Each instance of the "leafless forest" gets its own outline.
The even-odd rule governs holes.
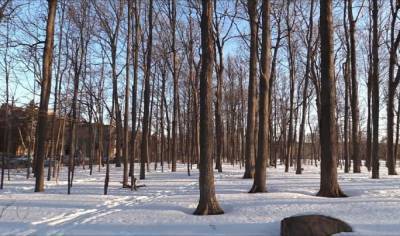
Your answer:
[[[283,164],[285,172],[295,172],[301,178],[302,171],[312,164],[320,167],[320,186],[317,195],[323,197],[347,197],[338,182],[338,172],[358,174],[365,165],[375,179],[379,178],[379,168],[387,169],[388,175],[396,175],[396,160],[399,155],[400,117],[400,59],[400,0],[116,0],[0,0],[0,138],[1,190],[14,182],[8,180],[12,169],[26,169],[26,178],[35,178],[35,192],[44,192],[46,181],[58,181],[60,171],[67,171],[68,181],[66,193],[70,194],[74,184],[74,173],[77,168],[86,168],[89,173],[105,171],[104,194],[108,194],[111,165],[122,168],[121,187],[129,191],[147,191],[142,182],[148,172],[157,170],[177,172],[177,164],[184,164],[188,176],[195,168],[199,169],[199,202],[194,215],[224,214],[215,192],[214,171],[224,172],[223,163],[243,167],[243,178],[254,179],[248,193],[268,192],[267,170]],[[139,166],[139,173],[134,172],[135,166]]]

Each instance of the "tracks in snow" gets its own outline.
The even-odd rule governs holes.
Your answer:
[[[79,225],[93,222],[100,218],[123,210],[133,206],[151,202],[157,199],[165,198],[176,194],[176,192],[170,190],[161,190],[148,195],[136,196],[127,196],[115,197],[115,198],[106,200],[103,204],[96,205],[95,208],[89,209],[77,209],[69,213],[64,213],[60,215],[31,223],[32,227],[22,232],[18,232],[18,235],[57,235],[69,232],[69,230]],[[178,187],[177,192],[182,192],[192,190],[197,184],[197,182],[192,182],[186,185]]]

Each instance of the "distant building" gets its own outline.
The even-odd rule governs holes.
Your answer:
[[[36,131],[37,109],[33,104],[23,108],[9,105],[8,108],[8,122],[6,122],[6,104],[2,104],[0,107],[0,153],[7,153],[10,155],[23,155],[34,154],[35,137]],[[90,124],[84,120],[78,122],[76,131],[77,135],[76,150],[84,156],[90,156],[90,144],[93,144],[94,156],[99,155],[98,151],[100,148],[100,139],[103,143],[103,156],[107,155],[107,151],[109,144],[109,125],[100,126],[99,124],[95,123]],[[69,120],[62,117],[56,117],[54,127],[53,134],[51,133],[52,127],[53,113],[48,113],[48,132],[45,146],[49,156],[50,154],[51,145],[55,145],[57,146],[55,154],[57,157],[60,154],[64,156],[69,156],[70,152],[68,145],[69,143],[69,133],[70,125]],[[103,131],[102,139],[99,138],[99,131],[102,127]],[[115,145],[111,144],[112,153],[115,153]],[[90,126],[92,126],[93,136],[90,138]],[[51,140],[53,136],[55,140]]]

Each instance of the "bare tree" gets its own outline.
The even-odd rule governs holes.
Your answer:
[[[372,0],[372,12],[373,26],[372,43],[373,41],[372,50],[372,67],[373,65],[371,82],[372,86],[372,117],[373,123],[372,128],[373,126],[372,141],[372,179],[379,179],[379,49],[378,26],[378,0]]]
[[[261,59],[260,63],[261,67],[260,75],[259,94],[260,94],[259,101],[259,119],[258,142],[256,165],[254,180],[250,193],[262,192],[266,192],[266,169],[269,152],[268,148],[269,120],[269,89],[271,54],[270,18],[270,4],[269,0],[264,0],[262,4],[262,30]]]
[[[113,103],[115,103],[114,110],[115,108],[116,128],[116,155],[115,159],[117,168],[121,166],[121,150],[123,142],[122,118],[119,100],[118,91],[118,78],[120,74],[117,70],[117,57],[118,41],[120,33],[123,13],[123,0],[113,1],[110,0],[106,1],[96,1],[92,0],[94,7],[100,22],[101,29],[105,33],[106,38],[99,36],[99,39],[103,39],[109,48],[110,56],[106,58],[108,58],[111,66],[112,78],[112,95]]]
[[[228,4],[221,9],[224,14],[219,14],[217,10],[217,2],[218,1],[214,0],[214,20],[213,18],[215,33],[215,39],[216,55],[214,59],[215,61],[215,66],[217,81],[216,97],[215,108],[215,117],[216,151],[216,168],[218,172],[222,172],[222,164],[224,144],[224,133],[222,113],[223,99],[223,93],[224,63],[224,53],[223,53],[225,44],[229,41],[230,37],[230,32],[234,24],[235,17],[237,13],[237,5],[239,1],[235,0],[234,11],[232,15],[229,13],[230,1],[220,2],[220,6],[221,4]],[[226,26],[224,25],[228,22]]]
[[[10,75],[11,71],[10,64],[9,46],[10,39],[9,37],[10,25],[8,21],[6,24],[6,42],[4,56],[2,66],[4,70],[5,78],[5,95],[6,99],[5,103],[4,122],[5,126],[3,136],[3,147],[5,151],[2,155],[1,177],[0,184],[0,189],[3,189],[4,185],[4,181],[5,169],[10,164],[6,163],[6,155],[7,157],[7,163],[10,158],[9,148],[10,144],[10,136],[11,130],[9,118],[9,114],[12,111],[9,111],[10,89],[9,90],[10,84]]]
[[[296,47],[293,41],[293,35],[292,35],[296,17],[291,17],[291,9],[290,7],[292,3],[291,1],[287,1],[286,8],[287,13],[286,17],[287,35],[287,47],[289,70],[290,87],[289,90],[290,91],[289,98],[289,125],[285,157],[285,172],[289,172],[289,166],[292,166],[292,154],[294,149],[295,141],[295,136],[294,134],[296,130],[294,126],[295,124],[294,120],[295,114],[294,102],[295,96],[296,70],[295,57],[296,59]],[[295,7],[292,14],[294,15],[296,14]]]
[[[249,76],[248,99],[248,105],[247,120],[246,135],[245,168],[245,172],[243,178],[253,178],[255,170],[254,163],[255,165],[255,127],[256,105],[256,87],[257,65],[258,42],[257,9],[257,0],[248,0],[247,3],[248,13],[250,20],[250,32],[251,36],[250,41],[250,63]]]
[[[130,54],[131,50],[131,19],[132,5],[132,1],[128,0],[127,7],[127,25],[126,60],[126,68],[125,93],[125,102],[124,123],[124,127],[123,160],[123,187],[128,187],[128,179],[129,175],[128,170],[129,146],[129,110],[130,88],[130,62],[131,58]]]
[[[45,144],[47,136],[47,128],[48,106],[50,94],[52,73],[51,74],[53,55],[54,35],[55,19],[57,3],[57,0],[48,0],[48,13],[47,20],[46,33],[45,46],[43,54],[43,63],[40,102],[38,118],[37,134],[37,138],[35,170],[35,175],[36,179],[35,184],[35,192],[44,192],[44,163],[46,152],[45,148]]]
[[[358,95],[357,67],[356,60],[356,55],[355,32],[355,26],[357,19],[354,19],[353,14],[352,0],[348,0],[348,16],[350,25],[349,29],[350,43],[350,50],[351,84],[351,101],[352,123],[352,135],[353,157],[353,173],[360,173],[361,171],[360,167],[361,165],[360,149],[359,120]]]
[[[307,32],[308,36],[307,41],[307,50],[306,69],[305,73],[303,93],[302,110],[302,114],[300,127],[299,134],[299,144],[297,157],[296,174],[301,174],[302,170],[301,161],[304,138],[305,129],[305,125],[308,100],[307,102],[308,94],[308,87],[311,68],[311,58],[313,38],[313,18],[314,4],[314,0],[311,0],[308,31]]]
[[[171,156],[172,166],[171,171],[174,172],[176,171],[176,162],[177,156],[176,158],[177,152],[176,154],[177,146],[177,123],[178,117],[179,101],[178,80],[176,50],[176,0],[171,0],[170,15],[170,19],[172,39],[172,43],[171,47],[172,53],[172,65],[173,87],[173,106],[172,129],[172,141]]]
[[[204,0],[202,3],[201,30],[201,42],[202,56],[200,80],[200,153],[199,180],[200,198],[198,206],[194,213],[196,215],[210,215],[223,214],[224,212],[220,207],[216,197],[215,190],[212,157],[213,136],[211,104],[212,100],[211,83],[214,59],[213,38],[212,19],[213,7],[212,0]]]
[[[153,38],[152,34],[153,26],[153,0],[150,0],[149,4],[148,19],[148,30],[149,28],[147,43],[146,70],[144,78],[144,112],[142,130],[141,154],[140,165],[140,179],[145,179],[145,164],[148,160],[149,156],[148,150],[149,134],[149,126],[150,118],[149,120],[150,104],[150,88],[152,53],[152,42]]]
[[[325,197],[341,197],[345,196],[339,186],[337,179],[337,134],[335,117],[336,101],[335,83],[334,74],[333,41],[332,3],[332,0],[320,0],[320,28],[319,26],[321,41],[321,63],[321,102],[320,133],[321,157],[321,172],[320,189],[317,195]]]
[[[398,65],[397,55],[400,42],[400,30],[396,29],[397,21],[399,17],[398,13],[400,9],[400,1],[397,0],[395,1],[390,0],[390,5],[391,18],[390,29],[390,37],[389,60],[389,67],[388,90],[387,115],[387,159],[388,175],[397,175],[396,168],[396,158],[394,155],[393,143],[394,129],[394,101],[397,87],[400,82],[400,66],[397,66],[397,72],[396,77],[394,74],[396,65]],[[396,30],[398,31],[396,35]]]

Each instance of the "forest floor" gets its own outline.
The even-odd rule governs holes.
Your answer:
[[[400,235],[400,176],[388,176],[384,163],[381,163],[381,180],[371,180],[367,169],[362,169],[362,174],[345,174],[340,170],[339,181],[342,188],[349,197],[335,199],[316,197],[319,186],[319,167],[305,165],[303,175],[295,175],[292,168],[289,173],[284,173],[283,166],[268,169],[268,193],[260,194],[247,194],[253,181],[242,179],[243,170],[237,166],[223,165],[223,173],[215,173],[217,197],[226,214],[215,216],[197,216],[191,215],[197,206],[198,196],[198,171],[193,169],[191,177],[187,175],[185,165],[178,165],[177,173],[154,171],[147,173],[146,179],[138,182],[147,186],[132,192],[121,187],[122,168],[111,167],[109,195],[103,195],[103,188],[105,169],[90,176],[88,169],[77,168],[71,196],[66,194],[66,168],[61,172],[61,180],[57,183],[53,181],[46,182],[46,193],[33,193],[34,179],[25,180],[25,170],[11,171],[11,181],[5,181],[4,190],[0,190],[0,235],[7,235],[255,235],[280,235],[280,221],[285,217],[306,213],[319,213],[339,218],[349,223],[356,232],[345,235]]]

